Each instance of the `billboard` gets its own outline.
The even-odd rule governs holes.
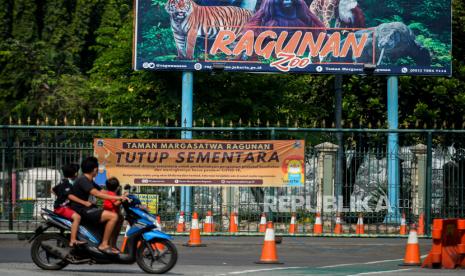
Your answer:
[[[154,70],[209,71],[215,68],[227,71],[262,72],[293,72],[327,74],[362,74],[376,65],[374,74],[389,75],[451,75],[451,0],[445,0],[286,0],[135,0],[135,25],[133,67],[137,70]]]
[[[286,187],[302,187],[304,183],[305,168],[304,163],[304,140],[223,141],[219,140],[151,140],[129,139],[107,139],[95,138],[94,143],[94,156],[99,160],[99,170],[96,178],[105,179],[112,177],[117,177],[121,183],[139,186],[263,186]]]

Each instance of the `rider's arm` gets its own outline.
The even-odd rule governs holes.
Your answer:
[[[121,196],[115,196],[109,195],[94,188],[90,190],[90,194],[96,197],[101,199],[114,200],[122,200],[126,198],[127,197]]]
[[[87,207],[93,206],[92,205],[92,203],[88,201],[83,200],[72,194],[69,194],[68,197],[69,200],[76,202]]]
[[[119,200],[115,200],[117,201],[112,201],[112,204],[115,206],[120,206],[121,205],[121,201]]]

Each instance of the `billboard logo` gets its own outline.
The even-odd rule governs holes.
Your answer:
[[[202,68],[202,64],[201,63],[197,63],[194,65],[194,69],[197,70],[201,70]]]
[[[104,145],[104,141],[102,140],[98,140],[97,143],[98,148],[99,147],[103,147]]]
[[[296,148],[301,148],[302,146],[301,141],[297,140],[296,140],[293,147]]]
[[[317,66],[316,69],[317,72],[322,72],[323,71],[323,67],[321,66]]]
[[[155,64],[152,62],[148,63],[150,62],[144,62],[142,66],[143,66],[144,69],[153,69],[155,68]]]

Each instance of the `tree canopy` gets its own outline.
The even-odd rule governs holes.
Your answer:
[[[169,72],[133,71],[131,67],[133,22],[132,1],[112,0],[75,0],[67,1],[45,0],[34,1],[22,0],[5,0],[0,2],[0,60],[0,122],[5,123],[9,117],[38,119],[51,118],[96,118],[100,116],[109,120],[164,120],[181,121],[181,72]],[[334,76],[322,76],[303,74],[265,74],[225,73],[214,75],[196,72],[194,86],[194,119],[234,121],[271,122],[299,121],[303,125],[321,124],[325,121],[328,128],[334,120]],[[462,127],[465,111],[465,3],[460,0],[453,0],[453,77],[400,77],[399,124],[413,126],[418,122],[433,127],[434,122],[446,121],[449,127]],[[346,126],[386,124],[386,77],[344,76],[343,117]],[[434,20],[441,20],[434,12],[436,1],[425,0],[424,8],[412,13],[412,17],[427,17],[431,19],[431,26],[414,26],[419,34],[434,27]],[[436,51],[440,52],[445,50],[438,46]]]

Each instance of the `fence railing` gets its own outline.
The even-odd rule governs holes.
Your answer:
[[[293,212],[297,218],[297,231],[301,234],[312,234],[316,212],[322,213],[325,232],[330,234],[334,227],[336,214],[340,214],[344,224],[345,233],[354,233],[358,215],[363,214],[368,234],[398,234],[400,218],[403,213],[408,223],[416,223],[423,214],[427,224],[435,217],[465,217],[465,130],[402,129],[394,131],[383,129],[346,129],[262,127],[199,127],[187,128],[175,126],[101,126],[0,125],[0,150],[1,156],[0,179],[0,231],[5,232],[33,231],[41,220],[40,213],[41,208],[52,208],[54,199],[49,190],[61,179],[60,169],[64,164],[79,163],[85,157],[92,155],[92,142],[95,137],[111,138],[180,139],[182,131],[191,131],[194,139],[243,140],[264,140],[305,139],[305,185],[301,187],[274,188],[226,187],[193,187],[192,209],[198,212],[201,218],[205,218],[207,211],[212,211],[217,232],[224,233],[228,232],[230,214],[237,211],[240,233],[252,234],[257,232],[261,214],[265,212],[270,220],[274,221],[278,232],[286,233]],[[174,232],[180,209],[180,187],[153,187],[138,187],[138,192],[159,195],[158,212],[167,230]],[[393,155],[399,163],[399,178],[395,183],[388,183],[388,159]],[[399,143],[395,153],[387,151],[387,137],[389,133],[397,133]],[[385,208],[392,190],[398,191],[398,201],[395,211]],[[339,208],[323,209],[321,201],[333,204],[335,199]]]

